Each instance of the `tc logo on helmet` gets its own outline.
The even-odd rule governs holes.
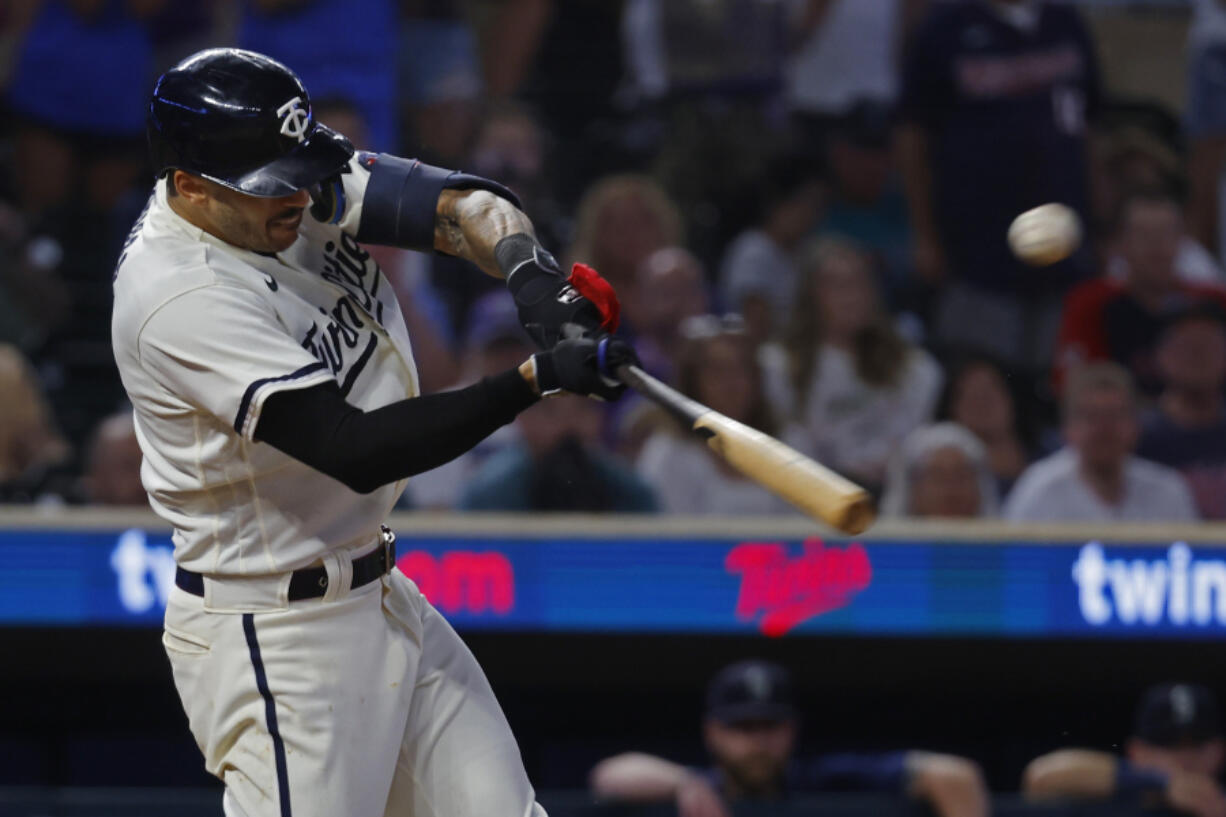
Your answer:
[[[297,139],[300,143],[304,141],[310,120],[309,112],[304,108],[301,97],[296,96],[277,109],[277,114],[282,120],[280,134]]]

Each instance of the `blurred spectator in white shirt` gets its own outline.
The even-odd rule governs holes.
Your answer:
[[[961,518],[995,517],[999,509],[999,497],[984,445],[971,431],[956,423],[944,422],[920,428],[910,434],[891,463],[881,505],[882,515],[889,517],[926,517]]]
[[[926,351],[907,342],[899,333],[881,303],[874,274],[867,255],[852,244],[827,237],[816,242],[804,256],[800,280],[784,345],[765,347],[762,355],[768,394],[778,416],[788,419],[797,426],[803,450],[832,468],[874,488],[881,486],[889,458],[908,433],[931,420],[942,383],[941,368]]]
[[[1190,521],[1199,518],[1190,491],[1177,471],[1133,456],[1139,433],[1137,402],[1131,375],[1116,363],[1098,363],[1074,370],[1065,390],[1063,428],[1067,447],[1029,467],[1021,476],[1005,504],[1004,518],[1011,522],[1140,521]]]
[[[678,429],[658,430],[647,439],[637,461],[638,472],[654,489],[664,510],[671,513],[739,515],[780,513],[789,507],[757,484],[745,478],[707,448],[705,444]],[[739,319],[706,315],[687,320],[682,328],[683,343],[679,354],[676,383],[680,391],[726,416],[767,433],[774,432],[753,347]]]

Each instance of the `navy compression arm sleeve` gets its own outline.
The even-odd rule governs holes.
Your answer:
[[[366,413],[346,402],[334,381],[303,389],[282,391],[267,397],[253,437],[365,494],[383,485],[435,468],[467,451],[540,398],[515,369],[486,378],[470,387],[408,399]]]

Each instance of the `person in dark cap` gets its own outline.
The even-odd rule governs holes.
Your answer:
[[[1166,806],[1199,817],[1226,817],[1226,796],[1220,783],[1226,752],[1216,699],[1206,687],[1189,683],[1165,683],[1149,688],[1144,694],[1137,711],[1132,735],[1126,743],[1124,756],[1084,749],[1062,749],[1036,758],[1027,766],[1023,778],[1023,792],[1030,799],[1114,799]]]
[[[799,721],[790,674],[782,667],[765,661],[747,660],[721,669],[708,686],[703,727],[704,740],[714,765],[697,770],[645,753],[630,752],[604,759],[592,769],[590,780],[593,792],[601,797],[632,802],[675,802],[680,817],[729,817],[731,803],[783,801],[790,797],[824,791],[867,791],[893,793],[926,801],[937,817],[987,817],[988,796],[980,769],[969,759],[926,752],[908,751],[871,755],[830,755],[813,758],[794,757]]]

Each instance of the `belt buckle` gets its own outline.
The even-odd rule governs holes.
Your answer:
[[[395,566],[396,558],[396,551],[395,547],[396,537],[393,531],[385,525],[381,525],[380,539],[380,543],[383,553],[383,568],[381,572],[383,574],[389,573]]]

